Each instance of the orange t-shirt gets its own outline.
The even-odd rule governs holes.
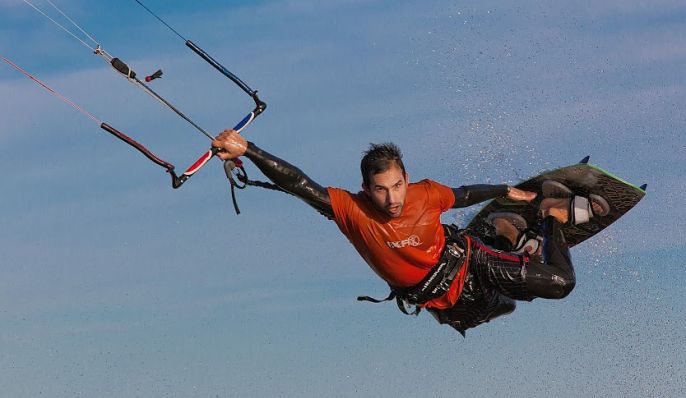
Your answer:
[[[378,210],[364,192],[353,194],[342,189],[329,187],[328,192],[335,217],[335,221],[341,231],[350,241],[359,253],[373,270],[392,287],[409,287],[418,284],[438,261],[444,248],[445,238],[439,215],[452,207],[455,199],[452,189],[436,182],[427,179],[408,185],[406,199],[400,217],[393,218]],[[467,270],[466,265],[460,271],[450,289],[445,295],[428,302],[423,306],[442,309],[452,307],[459,297]]]

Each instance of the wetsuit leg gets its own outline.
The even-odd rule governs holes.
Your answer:
[[[482,283],[497,290],[510,298],[529,301],[537,297],[552,299],[560,299],[568,295],[575,286],[575,276],[568,248],[561,230],[561,223],[552,216],[544,218],[542,227],[543,243],[543,262],[531,262],[529,257],[492,249],[476,239],[472,239],[472,254],[470,262],[470,270]]]
[[[526,273],[525,277],[528,293],[531,297],[538,297],[550,299],[560,299],[565,297],[575,288],[575,274],[568,247],[563,235],[560,222],[552,216],[543,220],[542,233],[544,237],[542,253],[544,263],[530,263],[526,268]]]

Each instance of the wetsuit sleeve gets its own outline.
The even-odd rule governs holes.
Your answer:
[[[467,207],[487,200],[506,196],[509,190],[508,185],[494,185],[481,184],[475,185],[462,186],[458,188],[452,188],[453,194],[454,192],[455,201],[452,207],[455,208]]]
[[[296,167],[285,161],[259,148],[249,141],[245,156],[249,159],[259,168],[261,172],[271,180],[275,184],[287,192],[301,199],[329,219],[333,219],[334,215],[327,190],[318,184]]]

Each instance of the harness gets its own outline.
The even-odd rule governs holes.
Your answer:
[[[379,303],[395,299],[397,305],[401,312],[408,315],[418,315],[422,305],[431,300],[442,296],[447,293],[460,270],[468,263],[469,237],[465,235],[453,225],[443,227],[446,234],[446,241],[444,249],[438,262],[431,270],[417,285],[402,288],[390,286],[391,291],[385,299],[377,299],[367,296],[358,296],[357,301],[368,301],[374,303]]]

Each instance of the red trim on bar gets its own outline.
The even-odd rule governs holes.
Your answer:
[[[213,156],[213,154],[212,150],[209,150],[205,153],[182,174],[189,175],[191,175],[195,173],[200,168]]]

